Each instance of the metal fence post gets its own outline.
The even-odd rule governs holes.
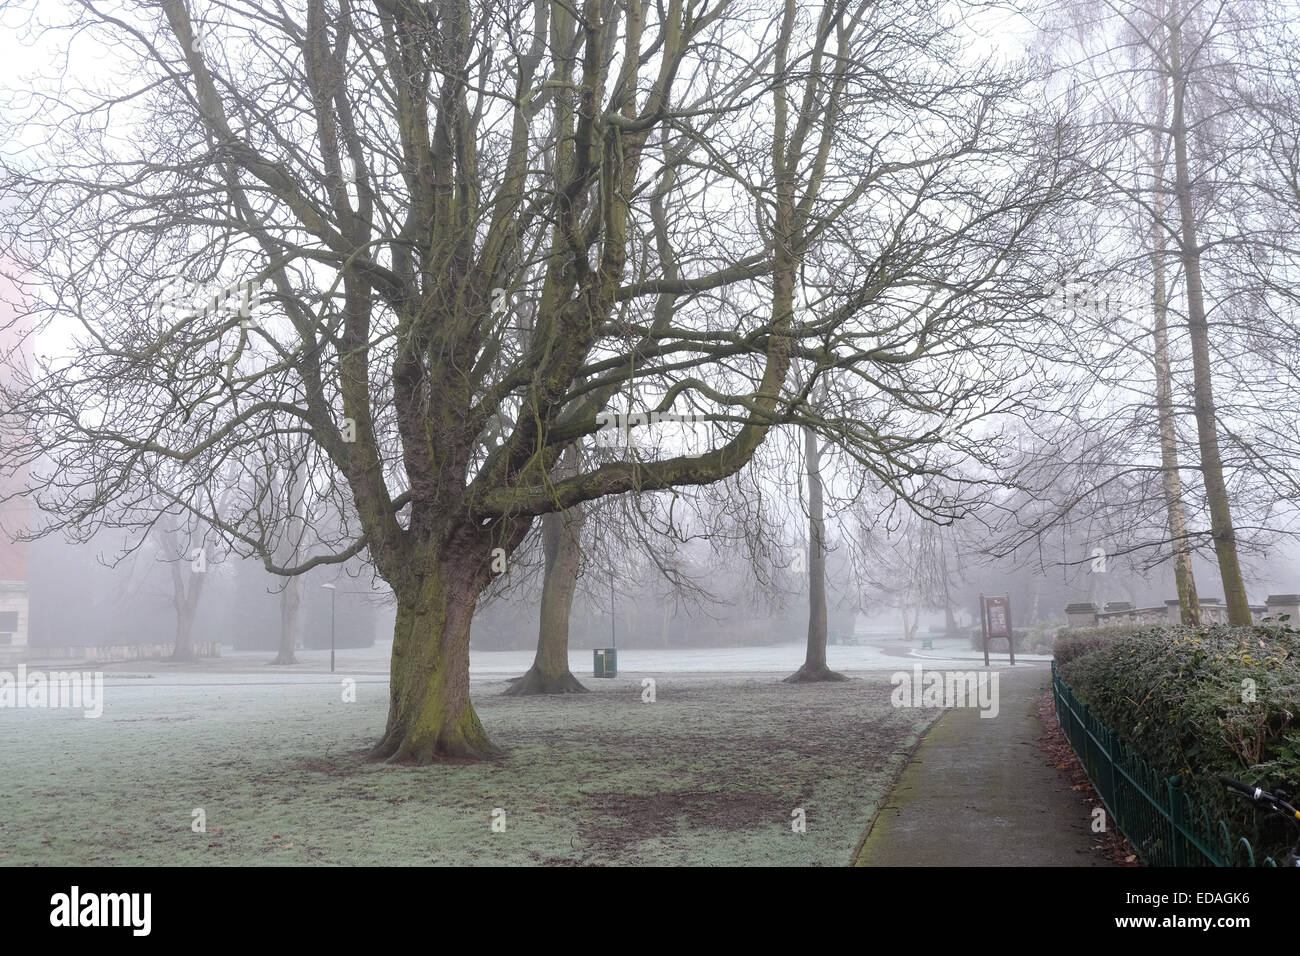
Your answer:
[[[1184,825],[1185,821],[1180,777],[1172,775],[1167,782],[1167,792],[1170,803],[1169,810],[1173,828],[1173,844],[1174,866],[1182,867],[1187,865]]]
[[[1107,727],[1103,733],[1106,755],[1104,779],[1104,791],[1101,795],[1104,803],[1113,816],[1115,825],[1119,826],[1121,816],[1116,795],[1115,780],[1116,741],[1114,731]]]

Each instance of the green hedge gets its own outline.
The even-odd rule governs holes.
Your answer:
[[[1273,818],[1257,832],[1255,811],[1242,801],[1229,797],[1216,779],[1221,772],[1270,789],[1284,789],[1294,796],[1300,789],[1300,632],[1283,625],[1261,625],[1247,628],[1210,625],[1199,628],[1171,627],[1107,634],[1105,629],[1081,629],[1058,638],[1056,652],[1062,678],[1097,718],[1114,729],[1126,743],[1164,776],[1183,775],[1185,791],[1215,819],[1222,818],[1237,832],[1250,837],[1258,849],[1278,857],[1295,838],[1283,821]]]
[[[1138,628],[1128,625],[1112,625],[1107,626],[1080,628],[1062,628],[1058,631],[1052,647],[1053,654],[1059,666],[1091,651],[1103,649],[1110,646],[1115,638],[1132,635],[1138,632]]]

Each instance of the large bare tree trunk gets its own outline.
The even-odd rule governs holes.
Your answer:
[[[805,663],[795,672],[784,680],[795,683],[846,680],[845,676],[829,669],[826,662],[827,628],[826,581],[826,555],[823,489],[820,472],[821,450],[818,445],[818,436],[806,426],[803,430],[804,445],[809,481],[809,617]]]
[[[487,560],[475,561],[460,547],[449,545],[441,555],[429,555],[413,566],[430,569],[421,576],[413,575],[394,586],[397,608],[390,676],[390,707],[385,733],[369,756],[389,762],[422,765],[441,760],[483,758],[497,755],[472,705],[469,692],[469,652],[470,626],[476,602],[487,580]]]
[[[1218,441],[1210,359],[1208,324],[1205,310],[1201,268],[1201,256],[1191,189],[1185,109],[1186,78],[1183,74],[1179,4],[1175,3],[1170,21],[1170,67],[1173,84],[1173,112],[1171,125],[1175,163],[1175,189],[1181,224],[1180,247],[1186,279],[1189,335],[1191,344],[1194,376],[1194,406],[1197,423],[1201,463],[1211,522],[1211,528],[1230,625],[1250,625],[1251,614],[1242,576]]]
[[[537,651],[533,665],[521,678],[516,679],[505,693],[511,695],[579,693],[588,691],[570,671],[568,661],[570,615],[577,582],[580,557],[580,536],[584,519],[580,507],[542,517],[542,531],[545,562]]]
[[[1172,376],[1169,359],[1167,322],[1168,304],[1165,263],[1165,225],[1161,212],[1164,206],[1162,194],[1158,194],[1155,203],[1156,212],[1152,222],[1153,309],[1154,315],[1154,361],[1163,486],[1171,541],[1175,558],[1175,579],[1182,623],[1195,626],[1200,624],[1200,611],[1193,571],[1179,468],[1179,457],[1172,399]],[[1165,164],[1160,132],[1155,133],[1155,182],[1163,182]]]

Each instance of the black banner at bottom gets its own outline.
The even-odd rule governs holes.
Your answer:
[[[800,871],[683,869],[669,874],[652,868],[540,873],[530,869],[415,869],[386,868],[14,868],[0,869],[0,891],[8,939],[77,934],[80,944],[96,938],[130,946],[148,941],[344,943],[374,941],[376,925],[419,936],[466,919],[499,930],[528,921],[560,922],[598,900],[602,926],[652,933],[722,934],[732,941],[752,930],[766,935],[813,920],[847,931],[898,932],[906,938],[942,943],[1001,927],[1064,934],[1072,941],[1149,935],[1181,940],[1196,932],[1207,940],[1227,942],[1261,931],[1269,938],[1295,937],[1293,902],[1300,886],[1294,875],[1275,870],[1023,869],[916,868],[912,869],[821,869]]]

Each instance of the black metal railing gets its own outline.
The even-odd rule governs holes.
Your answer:
[[[1092,716],[1060,677],[1055,661],[1052,665],[1053,689],[1058,721],[1109,816],[1108,823],[1124,834],[1146,866],[1277,866],[1270,856],[1258,862],[1251,842],[1243,837],[1234,837],[1224,820],[1213,824],[1204,808],[1197,808],[1182,788],[1180,776],[1165,777],[1129,748],[1114,731]]]

